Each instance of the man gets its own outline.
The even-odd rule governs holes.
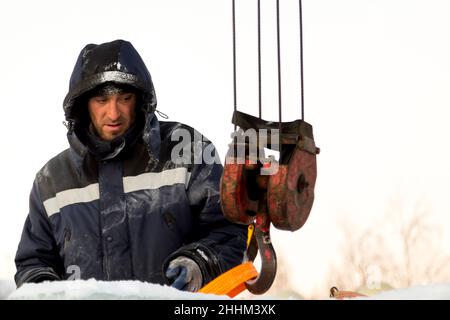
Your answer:
[[[196,291],[222,273],[242,262],[246,245],[247,235],[246,227],[230,223],[224,218],[220,206],[219,183],[223,168],[218,162],[174,161],[179,149],[189,153],[182,158],[190,161],[207,148],[214,155],[214,146],[191,128],[181,123],[159,121],[155,115],[156,97],[150,74],[140,56],[131,43],[121,40],[97,45],[89,44],[81,51],[71,76],[69,90],[63,104],[68,130],[67,135],[70,147],[49,161],[36,175],[30,198],[30,209],[15,258],[17,269],[15,279],[18,286],[24,283],[71,278],[76,270],[76,278],[106,280],[138,280],[162,284],[171,284],[178,289]],[[190,133],[191,140],[181,141],[172,137],[179,131]]]

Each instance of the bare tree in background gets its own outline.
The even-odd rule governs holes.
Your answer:
[[[450,281],[450,256],[442,251],[442,236],[440,227],[430,222],[430,210],[425,206],[417,204],[411,212],[406,212],[403,208],[400,201],[396,200],[392,204],[391,208],[382,220],[364,229],[358,229],[350,223],[342,221],[341,226],[344,237],[340,263],[331,270],[329,278],[330,287],[335,286],[341,289],[356,291],[363,288],[376,290],[385,289],[390,287],[399,288],[428,283]]]
[[[281,251],[277,251],[277,272],[276,277],[272,286],[267,293],[268,296],[286,298],[303,299],[302,295],[298,291],[292,284],[291,277],[294,273],[289,264],[286,258],[284,253]]]

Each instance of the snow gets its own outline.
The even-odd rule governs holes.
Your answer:
[[[391,290],[387,291],[365,298],[360,299],[381,300],[450,300],[450,283],[445,283],[443,284],[432,284],[426,285],[414,286],[407,288]]]
[[[212,300],[225,299],[230,299],[226,296],[222,296],[209,294],[193,293],[181,291],[170,287],[138,281],[98,281],[91,279],[89,280],[73,280],[65,281],[45,282],[37,284],[29,283],[23,285],[9,295],[8,299],[17,300],[107,300],[112,299],[117,300],[121,299],[126,300],[134,300],[138,299],[147,300],[157,299],[174,300],[189,300],[208,299]]]
[[[13,280],[0,279],[0,300],[2,299],[6,299],[15,289],[16,288],[15,284]]]
[[[91,279],[85,280],[46,282],[37,284],[30,283],[25,284],[15,291],[14,281],[0,280],[0,299],[25,300],[138,300],[219,300],[230,299],[230,297],[208,294],[184,292],[167,286],[136,281],[98,281]],[[440,284],[434,284],[414,286],[408,288],[391,290],[382,292],[366,297],[359,297],[353,299],[362,300],[450,300],[450,283],[444,283]],[[272,297],[265,295],[260,296],[238,297],[235,299],[280,299],[280,297]]]

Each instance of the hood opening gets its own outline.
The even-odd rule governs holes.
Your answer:
[[[159,123],[154,113],[156,109],[157,102],[155,92],[150,73],[139,54],[130,42],[122,40],[117,40],[101,44],[88,44],[81,51],[75,65],[70,79],[69,90],[63,102],[63,107],[68,129],[68,139],[70,144],[78,154],[83,155],[89,146],[88,135],[89,126],[91,122],[87,106],[87,102],[91,95],[98,87],[111,82],[117,84],[130,87],[138,92],[136,107],[136,118],[135,125],[143,128],[141,137],[147,146],[148,152],[152,162],[156,162],[159,157],[160,140],[159,129]]]

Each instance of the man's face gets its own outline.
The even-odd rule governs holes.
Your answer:
[[[136,113],[135,109],[136,101],[136,93],[116,93],[109,95],[100,95],[90,98],[88,102],[88,107],[91,120],[98,134],[103,140],[110,141],[126,132],[134,122]]]

